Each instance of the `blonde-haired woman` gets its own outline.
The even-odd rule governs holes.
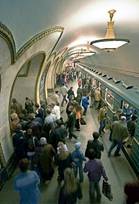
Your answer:
[[[64,172],[64,183],[60,190],[59,198],[58,203],[59,204],[75,204],[77,203],[77,199],[81,199],[82,198],[82,194],[81,187],[79,183],[75,177],[74,174],[73,169],[69,168],[66,168]]]

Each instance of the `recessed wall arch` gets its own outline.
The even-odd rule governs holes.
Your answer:
[[[55,78],[54,73],[55,65],[57,62],[59,58],[53,58],[56,59],[51,62],[51,66],[49,68],[46,79],[47,89],[50,91],[52,91],[54,88],[55,81],[54,83]]]
[[[10,107],[11,102],[11,98],[18,98],[16,99],[21,101],[20,102],[23,106],[23,101],[26,96],[30,97],[32,100],[36,102],[37,101],[36,96],[37,96],[36,91],[37,84],[38,78],[40,74],[42,66],[46,56],[44,52],[38,52],[33,55],[22,65],[17,74],[13,83],[10,96],[9,107]],[[28,72],[27,70],[28,74],[26,75],[19,75],[21,72],[21,70],[25,68],[26,64],[27,66],[29,63]],[[20,88],[22,91],[22,95],[19,90]],[[29,94],[25,96],[25,93],[27,93]],[[18,75],[20,76],[18,78]]]
[[[39,87],[39,102],[46,103],[47,93],[47,86],[46,79],[48,71],[51,65],[51,61],[49,61],[46,65],[46,66],[41,76]]]
[[[56,81],[56,70],[59,63],[59,57],[57,57],[54,63],[54,66],[52,72],[52,80],[53,86],[55,89]]]
[[[13,36],[11,32],[7,27],[8,26],[6,26],[0,22],[0,37],[4,39],[6,42],[8,46],[11,56],[11,64],[13,64],[15,62],[16,58],[16,49],[15,42]]]

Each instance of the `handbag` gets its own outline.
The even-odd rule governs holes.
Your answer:
[[[80,119],[81,126],[82,125],[86,125],[86,122],[82,116]]]
[[[113,200],[113,196],[111,190],[111,186],[107,181],[103,180],[102,188],[102,192],[106,198],[107,197],[111,202]]]

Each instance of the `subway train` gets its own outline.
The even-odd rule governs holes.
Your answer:
[[[108,108],[108,114],[107,112],[109,122],[111,122],[114,114],[115,114],[117,110],[121,109],[126,116],[127,120],[134,114],[137,118],[137,121],[135,133],[133,140],[132,148],[130,149],[126,148],[126,146],[123,147],[123,150],[127,158],[134,169],[137,175],[139,175],[139,139],[138,141],[139,133],[139,102],[138,104],[139,98],[139,90],[135,87],[132,85],[127,85],[121,80],[117,80],[111,75],[106,74],[99,71],[94,67],[88,66],[79,62],[75,65],[82,70],[83,74],[94,79],[95,81],[95,86],[100,87],[101,89],[102,95],[102,99],[105,104],[107,104]]]

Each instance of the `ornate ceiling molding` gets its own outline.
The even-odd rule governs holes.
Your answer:
[[[60,26],[55,26],[55,27],[47,29],[47,30],[37,34],[34,36],[21,47],[17,53],[16,59],[17,58],[18,58],[28,49],[35,43],[45,37],[51,34],[56,32],[60,32],[63,33],[64,28]]]
[[[11,55],[11,64],[13,64],[15,62],[16,58],[16,49],[15,42],[13,36],[11,32],[5,25],[0,22],[0,35],[6,42],[9,48]]]
[[[11,55],[11,64],[12,64],[22,55],[35,43],[45,37],[50,35],[51,34],[56,32],[60,32],[60,36],[59,40],[60,39],[62,34],[63,34],[64,28],[60,26],[56,26],[52,28],[50,28],[37,34],[34,36],[28,41],[19,49],[17,53],[16,52],[16,47],[15,42],[13,36],[11,32],[5,25],[0,22],[0,35],[6,42],[9,48]],[[53,49],[54,51],[54,48]]]

